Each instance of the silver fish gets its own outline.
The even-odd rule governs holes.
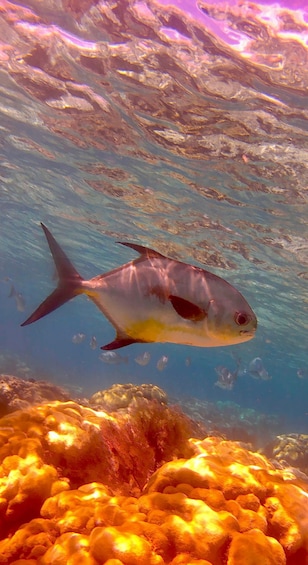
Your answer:
[[[104,362],[108,364],[116,364],[127,363],[128,361],[128,357],[124,357],[114,351],[104,351],[99,355],[99,359]]]
[[[23,312],[25,309],[25,301],[22,294],[17,292],[13,284],[11,284],[11,288],[9,296],[9,298],[13,297],[15,301],[17,310],[21,312]]]
[[[92,350],[95,350],[97,347],[97,340],[95,336],[92,336],[90,342],[90,346]]]
[[[73,334],[72,341],[75,344],[79,344],[83,342],[85,340],[86,336],[84,333],[78,333],[74,335]]]
[[[271,380],[272,377],[269,375],[265,368],[264,368],[262,359],[259,357],[255,357],[249,364],[248,368],[248,372],[253,378],[263,380]]]
[[[159,371],[163,371],[166,366],[168,362],[168,356],[163,355],[158,361],[156,366]]]
[[[303,379],[308,378],[308,368],[300,368],[298,369],[297,370],[297,377],[301,379]]]
[[[234,371],[230,371],[227,367],[223,366],[219,366],[215,368],[215,370],[218,376],[218,380],[214,383],[216,387],[217,386],[222,389],[228,390],[232,390],[235,382],[237,379],[238,374],[238,370]]]
[[[136,363],[142,366],[146,366],[149,362],[151,358],[151,354],[147,351],[143,353],[143,354],[136,357],[135,360]]]
[[[189,356],[187,357],[186,357],[185,361],[185,365],[186,367],[190,367],[191,365],[191,357]]]
[[[21,326],[27,325],[40,319],[76,296],[84,293],[94,302],[116,329],[116,338],[101,349],[112,350],[137,342],[169,342],[202,347],[226,346],[247,341],[254,337],[257,324],[256,316],[245,299],[233,286],[221,278],[201,268],[170,259],[155,251],[134,243],[120,242],[138,252],[140,256],[136,259],[105,274],[99,275],[89,280],[83,280],[66,255],[47,228],[41,223],[58,271],[59,279],[58,286]]]

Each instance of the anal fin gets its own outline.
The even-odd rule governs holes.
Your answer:
[[[117,334],[115,340],[101,347],[102,350],[106,350],[106,351],[119,349],[126,346],[136,343],[140,343],[144,341],[132,338],[126,335],[123,335]]]

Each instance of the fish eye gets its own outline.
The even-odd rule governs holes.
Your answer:
[[[234,321],[235,319],[236,324],[241,325],[239,326],[247,325],[250,320],[251,319],[249,315],[244,312],[236,312],[234,316]]]

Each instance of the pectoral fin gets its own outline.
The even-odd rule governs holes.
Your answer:
[[[170,295],[169,299],[173,307],[178,314],[180,316],[185,319],[197,322],[202,320],[206,317],[207,313],[204,309],[201,308],[197,305],[178,296]]]

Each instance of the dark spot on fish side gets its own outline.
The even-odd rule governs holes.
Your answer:
[[[175,296],[170,294],[169,299],[172,305],[175,310],[182,318],[196,322],[203,320],[207,314],[205,310],[194,304],[180,297]]]

